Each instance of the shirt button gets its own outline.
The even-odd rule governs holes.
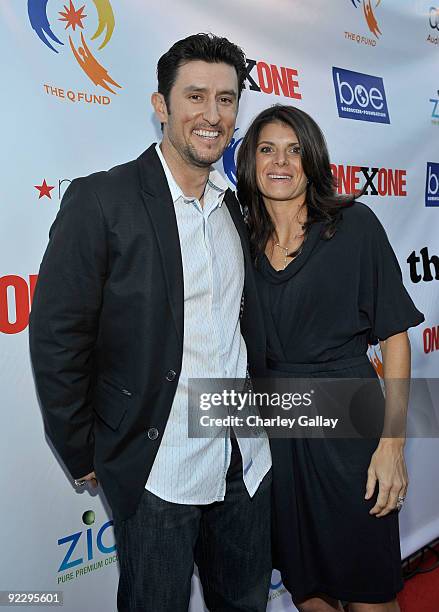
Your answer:
[[[155,440],[158,438],[159,434],[158,429],[153,427],[151,428],[149,428],[147,432],[147,435],[150,440]]]
[[[173,370],[169,370],[166,376],[166,380],[170,382],[174,380],[175,379],[177,375],[175,371]]]

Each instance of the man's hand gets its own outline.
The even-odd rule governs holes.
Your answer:
[[[79,483],[85,482],[87,484],[91,484],[92,487],[95,488],[98,486],[98,482],[96,478],[95,472],[94,471],[81,478],[77,479],[75,479],[75,484],[81,486]]]
[[[400,439],[382,439],[372,457],[368,472],[366,491],[365,499],[370,499],[374,492],[377,482],[378,482],[379,491],[377,501],[374,507],[370,510],[370,514],[379,518],[388,514],[393,510],[397,509],[399,499],[405,498],[408,485],[408,479],[406,466],[403,453],[404,441]]]

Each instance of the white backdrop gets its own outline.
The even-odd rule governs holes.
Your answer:
[[[247,87],[243,94],[234,141],[218,166],[233,184],[235,151],[253,115],[272,103],[292,103],[309,112],[321,126],[327,138],[334,170],[345,192],[369,181],[369,194],[364,198],[382,221],[398,256],[408,290],[427,321],[411,332],[414,376],[436,377],[439,363],[439,270],[437,230],[439,217],[439,7],[439,0],[271,0],[161,0],[81,0],[2,0],[0,48],[3,61],[2,96],[2,151],[0,239],[0,372],[1,424],[0,589],[64,590],[65,612],[114,610],[117,573],[111,519],[99,496],[76,492],[45,440],[28,357],[27,326],[32,293],[50,227],[70,179],[135,158],[160,135],[148,98],[156,86],[155,61],[175,40],[200,31],[213,31],[241,45],[249,58]],[[401,516],[403,557],[439,535],[439,446],[437,438],[409,440],[407,451],[411,480],[410,493]],[[293,609],[275,571],[270,596],[269,610]],[[204,609],[198,581],[195,577],[191,612]],[[370,355],[379,366],[379,353]]]

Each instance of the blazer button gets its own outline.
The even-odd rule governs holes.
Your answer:
[[[170,382],[174,380],[175,379],[177,375],[175,371],[173,370],[169,370],[166,376],[166,380]]]
[[[149,428],[147,432],[147,435],[150,440],[155,440],[158,438],[159,434],[158,429],[153,427],[151,428]]]

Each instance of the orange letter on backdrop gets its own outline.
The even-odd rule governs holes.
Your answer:
[[[29,320],[30,306],[33,296],[38,275],[29,275],[29,285],[22,277],[15,275],[0,276],[0,333],[11,334],[15,334],[24,330],[28,325]],[[15,316],[15,321],[10,323],[9,316],[8,287],[14,288]]]

